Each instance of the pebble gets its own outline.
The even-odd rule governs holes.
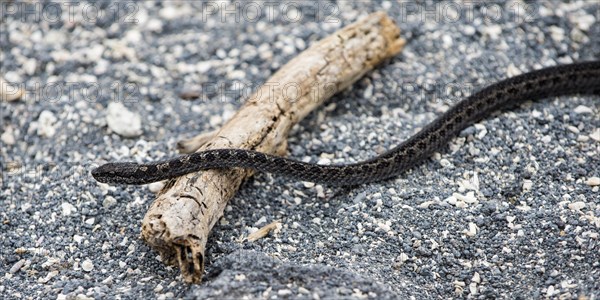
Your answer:
[[[108,105],[106,119],[109,128],[116,133],[124,137],[136,137],[142,134],[141,119],[139,115],[128,110],[119,102],[112,102]]]
[[[181,11],[176,8],[177,7],[171,6],[166,6],[159,11],[159,16],[164,19],[169,20],[174,20],[178,18],[181,14]]]
[[[71,204],[67,202],[63,202],[61,205],[62,211],[62,215],[64,216],[68,216],[77,211],[77,209]]]
[[[584,31],[588,31],[592,25],[596,22],[596,17],[595,19],[594,15],[588,14],[569,14],[569,19],[571,22],[576,24],[577,28]]]
[[[600,177],[591,177],[586,180],[586,184],[590,186],[599,186],[600,184]]]
[[[551,37],[555,42],[560,42],[564,40],[564,33],[565,33],[564,29],[556,26],[551,26],[547,29],[549,29]]]
[[[471,222],[470,222],[468,226],[468,230],[464,230],[463,233],[468,236],[472,236],[471,237],[476,235],[478,228],[476,224]]]
[[[12,126],[8,125],[7,127],[6,125],[5,131],[0,135],[0,139],[4,145],[14,145],[16,141],[15,140],[15,139]]]
[[[529,180],[524,180],[523,185],[523,190],[526,191],[530,191],[533,186],[533,181]]]
[[[488,37],[492,40],[494,40],[498,39],[498,38],[502,32],[502,27],[498,25],[488,25],[486,26],[482,26],[481,31],[484,36],[490,36]]]
[[[470,25],[465,25],[463,28],[463,33],[468,36],[471,36],[475,34],[476,32],[476,28]]]
[[[302,182],[305,188],[311,188],[315,186],[315,183],[313,182]]]
[[[478,200],[475,196],[474,192],[471,191],[466,194],[468,195],[464,195],[457,193],[453,193],[453,195],[456,199],[470,204],[477,203],[478,201]]]
[[[86,272],[89,272],[93,270],[94,266],[92,261],[88,259],[84,260],[81,265],[82,269]]]
[[[108,208],[112,207],[117,204],[117,200],[114,197],[110,196],[106,196],[104,200],[103,201],[103,206],[104,208]]]
[[[574,110],[575,113],[580,114],[589,114],[593,113],[593,110],[589,107],[582,105],[578,105]]]
[[[51,279],[59,274],[59,272],[55,270],[56,271],[52,271],[48,272],[46,276],[38,279],[38,283],[42,283],[43,284],[49,282]]]
[[[580,132],[578,128],[574,126],[570,125],[566,128],[570,131],[577,134]]]
[[[165,185],[165,181],[159,181],[161,182],[156,182],[148,184],[148,189],[153,193],[158,193]]]
[[[578,211],[585,207],[586,205],[586,203],[582,201],[578,201],[568,204],[569,209],[576,211]]]
[[[600,142],[600,128],[596,128],[596,129],[592,131],[592,133],[588,136],[592,139],[598,142]]]
[[[55,125],[57,119],[53,113],[47,110],[41,111],[41,113],[37,121],[37,135],[44,137],[49,137],[47,138],[53,137],[56,132]]]
[[[546,135],[542,137],[541,141],[546,144],[550,143],[552,139],[550,135]]]
[[[588,142],[590,138],[590,137],[583,135],[578,135],[576,139],[577,142]]]
[[[37,67],[37,63],[35,59],[31,58],[24,62],[22,67],[26,74],[30,76],[31,76],[36,73],[35,72]]]
[[[24,265],[26,261],[24,260],[26,259],[22,259],[13,264],[9,271],[12,275],[13,274],[19,271]]]

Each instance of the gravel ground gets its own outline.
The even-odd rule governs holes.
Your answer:
[[[148,187],[110,187],[96,183],[89,174],[90,168],[105,161],[124,160],[148,161],[175,156],[177,140],[219,127],[240,105],[241,84],[258,85],[307,46],[371,11],[384,10],[399,24],[408,43],[404,51],[331,100],[330,105],[314,113],[295,128],[289,140],[289,156],[316,161],[348,162],[369,158],[405,139],[458,99],[494,81],[532,69],[600,57],[600,6],[594,1],[522,3],[452,2],[415,4],[391,2],[287,2],[277,6],[259,2],[240,2],[237,9],[224,14],[225,2],[82,2],[78,4],[2,2],[0,75],[8,82],[19,83],[26,93],[21,100],[1,103],[0,275],[0,294],[8,298],[231,298],[529,298],[594,299],[600,297],[600,109],[598,97],[566,97],[525,104],[509,112],[499,113],[465,130],[442,153],[397,179],[350,189],[330,188],[259,174],[244,185],[209,238],[205,280],[200,286],[183,284],[178,269],[161,264],[158,255],[139,238],[141,219],[154,196]],[[252,244],[240,238],[275,220],[282,220],[281,230]],[[182,100],[181,92],[192,93],[202,88],[201,100]]]

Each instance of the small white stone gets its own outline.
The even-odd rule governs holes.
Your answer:
[[[438,202],[435,201],[426,201],[420,204],[419,205],[420,208],[427,208],[431,205]]]
[[[569,16],[569,20],[574,23],[575,23],[577,27],[581,30],[586,31],[588,31],[592,25],[596,22],[594,15],[588,14],[572,14],[570,15]]]
[[[584,143],[589,141],[590,137],[585,135],[578,135],[576,139],[577,142],[581,142]]]
[[[446,34],[442,36],[442,46],[444,49],[448,49],[448,48],[452,47],[453,43],[453,40],[451,36]]]
[[[321,223],[321,219],[317,217],[316,217],[312,219],[312,222],[316,224],[320,224]]]
[[[196,64],[196,71],[200,73],[205,73],[211,69],[213,64],[213,61],[201,61],[197,63]]]
[[[93,270],[94,266],[91,260],[87,259],[81,264],[83,270],[87,272],[89,272]]]
[[[63,202],[61,205],[62,211],[62,215],[64,216],[68,216],[77,211],[76,207],[71,204],[67,202]]]
[[[599,186],[600,184],[600,177],[591,177],[586,180],[586,184],[590,186]]]
[[[551,297],[555,294],[555,290],[554,286],[550,285],[547,289],[546,294],[547,297]]]
[[[79,235],[74,235],[73,238],[73,240],[79,244],[80,243],[84,240],[84,237]]]
[[[471,36],[475,34],[476,32],[476,28],[470,25],[465,25],[463,28],[463,33],[468,36]]]
[[[564,32],[565,32],[563,28],[555,26],[551,26],[547,29],[549,29],[551,37],[555,42],[559,42],[563,41],[564,37]]]
[[[288,289],[282,289],[278,291],[278,295],[281,296],[287,296],[292,294],[292,291]]]
[[[87,57],[89,61],[94,62],[96,62],[100,60],[105,50],[105,47],[101,44],[95,44],[95,45],[91,47],[85,52]]]
[[[546,135],[543,137],[542,137],[541,141],[546,144],[550,142],[551,142],[552,138],[550,137],[552,136]]]
[[[322,185],[317,185],[316,184],[315,189],[317,192],[317,197],[320,198],[325,198],[324,189]]]
[[[258,226],[263,223],[265,223],[267,219],[265,218],[267,217],[263,216],[252,225],[257,226]]]
[[[453,196],[451,196],[447,198],[443,201],[445,201],[452,205],[456,205],[457,201],[457,198]]]
[[[159,19],[153,18],[148,21],[145,27],[148,30],[155,32],[161,32],[163,29],[163,22]]]
[[[363,94],[363,98],[369,99],[370,98],[373,96],[373,84],[369,84],[365,90],[364,90]]]
[[[93,225],[95,222],[95,218],[90,218],[86,220],[85,219],[85,223],[89,225]]]
[[[172,6],[166,6],[159,11],[159,16],[167,20],[173,20],[179,17],[180,13],[180,11],[176,8]]]
[[[507,75],[507,76],[511,77],[519,75],[523,72],[522,71],[512,63],[510,64],[509,64],[506,71]],[[532,111],[531,115],[535,118],[534,114]]]
[[[57,120],[53,113],[47,110],[45,110],[41,112],[37,122],[37,133],[39,136],[46,137],[53,137],[56,132],[56,130],[54,126]]]
[[[464,230],[463,233],[468,236],[472,236],[471,237],[476,235],[478,227],[477,226],[477,225],[471,222],[469,224],[468,230]]]
[[[148,186],[149,190],[153,193],[157,193],[165,186],[165,182],[163,181],[158,182],[150,183]]]
[[[484,36],[489,36],[491,40],[496,40],[502,32],[502,30],[501,26],[497,25],[489,25],[487,26],[482,26],[481,31]]]
[[[106,196],[103,202],[103,207],[105,208],[109,208],[115,205],[117,202],[115,198],[111,196]]]
[[[592,131],[592,133],[588,136],[592,139],[598,142],[600,142],[600,128],[596,128],[596,129]]]
[[[582,201],[578,201],[568,204],[569,209],[576,211],[579,211],[586,206],[586,203]]]
[[[383,223],[379,222],[378,224],[377,222],[378,227],[387,232],[391,230],[391,222],[387,221],[389,222]]]
[[[523,186],[523,190],[526,191],[530,191],[533,185],[533,182],[530,180],[526,179],[525,181],[524,179]]]
[[[26,74],[30,76],[31,76],[35,73],[37,66],[36,60],[32,58],[30,59],[29,59],[23,64],[23,68]]]
[[[41,278],[38,279],[38,283],[43,283],[43,284],[48,282],[54,277],[60,273],[57,271],[50,271],[45,277]]]
[[[14,264],[13,265],[9,270],[10,274],[13,274],[17,272],[25,265],[26,261],[25,259],[21,259]]]
[[[136,137],[142,134],[141,119],[139,115],[128,110],[119,102],[112,102],[108,105],[106,119],[109,128],[116,133],[124,137]]]
[[[464,195],[457,193],[453,193],[453,195],[456,199],[470,204],[477,203],[478,201],[476,197],[475,196],[474,192],[471,191],[466,194],[468,195]]]
[[[446,159],[442,159],[439,161],[441,166],[445,168],[448,167],[452,166],[452,164]]]
[[[246,278],[245,274],[237,274],[239,275],[235,275],[234,278],[237,281],[242,281],[246,279]]]
[[[570,131],[577,134],[580,132],[578,128],[574,126],[570,125],[566,128]]]
[[[403,252],[399,255],[399,261],[402,263],[406,262],[409,258],[407,254]]]
[[[574,112],[578,114],[582,114],[593,113],[593,111],[592,109],[588,107],[583,105],[578,105],[574,110]]]
[[[309,188],[311,188],[315,186],[315,183],[311,182],[303,182],[304,187]]]
[[[13,129],[12,126],[7,126],[4,132],[0,135],[0,139],[4,145],[14,145],[16,141],[13,133]]]

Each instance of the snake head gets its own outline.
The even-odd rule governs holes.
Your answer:
[[[137,163],[125,162],[123,163],[111,163],[105,164],[99,167],[92,170],[91,175],[98,181],[102,183],[115,184],[143,184],[146,182],[140,182],[139,175],[140,167]]]

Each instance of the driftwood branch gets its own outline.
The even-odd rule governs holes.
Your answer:
[[[180,148],[189,151],[223,148],[243,148],[285,156],[287,144],[286,139],[291,128],[314,109],[335,93],[349,86],[384,60],[399,53],[405,42],[399,36],[400,30],[384,12],[377,12],[336,32],[330,36],[316,43],[286,64],[260,87],[221,129],[211,134],[204,134],[180,144]],[[187,175],[167,182],[147,212],[142,225],[142,236],[149,245],[159,251],[166,263],[178,265],[186,282],[200,282],[204,268],[204,250],[210,230],[222,215],[228,201],[233,197],[244,180],[253,174],[251,170],[240,169],[205,171]]]

